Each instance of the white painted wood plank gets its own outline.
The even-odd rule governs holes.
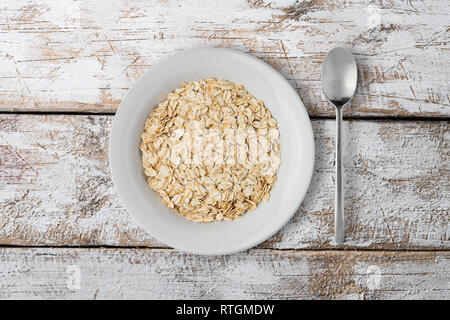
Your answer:
[[[252,250],[246,253],[217,257],[209,257],[181,254],[171,250],[145,249],[80,249],[18,248],[14,249],[2,248],[0,252],[0,299],[196,299],[450,299],[450,252],[381,252],[325,251],[314,252],[302,251],[286,251]],[[81,277],[75,279],[77,271]]]
[[[320,65],[327,51],[334,46],[347,45],[355,53],[359,68],[359,87],[353,103],[345,110],[348,116],[411,116],[448,117],[450,113],[450,49],[448,45],[450,4],[447,0],[423,1],[296,1],[292,0],[274,1],[187,1],[100,0],[78,1],[66,0],[26,1],[4,0],[0,8],[0,111],[29,110],[113,112],[133,82],[160,59],[184,49],[199,46],[229,47],[250,53],[274,66],[296,87],[311,115],[328,116],[333,115],[333,109],[322,95],[320,83]]]
[[[112,116],[36,115],[0,115],[0,244],[15,245],[89,246],[94,245],[129,246],[163,246],[136,225],[123,207],[110,178],[107,153]],[[428,122],[355,121],[345,123],[345,171],[347,238],[346,247],[408,249],[417,248],[450,249],[450,192],[449,151],[450,133],[448,123],[436,121]],[[334,176],[334,139],[335,129],[333,120],[313,120],[316,148],[316,165],[310,188],[302,205],[292,220],[277,234],[261,246],[268,248],[290,249],[307,248],[333,248]]]

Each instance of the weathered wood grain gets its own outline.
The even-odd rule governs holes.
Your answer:
[[[254,250],[245,253],[219,257],[209,257],[180,254],[172,250],[146,249],[52,249],[45,248],[24,249],[12,249],[2,248],[0,252],[0,299],[34,298],[53,299],[247,299],[436,299],[450,299],[450,252],[386,252],[322,251],[317,252]],[[73,280],[79,270],[80,281]]]
[[[446,0],[424,1],[321,1],[265,1],[185,1],[101,0],[77,1],[68,0],[26,1],[5,0],[0,7],[0,111],[62,111],[113,112],[134,81],[160,59],[186,48],[206,45],[233,48],[251,53],[272,65],[286,77],[298,91],[311,115],[320,116],[332,116],[334,110],[325,100],[321,92],[320,79],[320,65],[327,51],[334,46],[343,45],[350,47],[356,56],[359,68],[359,86],[354,101],[345,111],[348,116],[406,116],[450,117],[450,67],[449,27],[450,3]]]
[[[0,245],[101,246],[163,246],[136,225],[123,207],[114,189],[108,168],[107,149],[112,116],[40,115],[16,115],[0,115]],[[430,122],[358,121],[345,121],[345,168],[347,247],[381,249],[450,249],[450,173],[449,169],[450,151],[450,130],[447,122],[434,121]],[[310,188],[302,205],[290,223],[260,247],[285,249],[314,248],[334,248],[332,231],[334,210],[334,142],[335,128],[333,120],[313,120],[316,145],[316,165]]]

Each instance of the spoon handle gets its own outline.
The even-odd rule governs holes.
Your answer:
[[[342,174],[343,170],[342,163],[342,121],[342,107],[337,107],[336,110],[336,167],[335,192],[335,225],[334,230],[336,243],[340,244],[344,242],[344,210],[343,183]]]

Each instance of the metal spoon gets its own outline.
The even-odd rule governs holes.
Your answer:
[[[328,52],[322,66],[322,85],[323,91],[328,100],[335,105],[336,109],[336,166],[335,211],[335,224],[334,228],[335,236],[335,241],[339,244],[344,242],[344,198],[342,172],[342,137],[341,133],[342,129],[342,109],[353,97],[356,89],[357,81],[357,68],[355,60],[352,54],[346,49],[342,47],[337,47]]]

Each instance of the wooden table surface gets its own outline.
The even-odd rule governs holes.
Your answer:
[[[25,1],[4,0],[0,8],[0,298],[55,298],[74,299],[136,298],[205,299],[211,298],[350,299],[450,299],[450,2],[446,0],[424,1],[337,1],[291,1],[247,0],[218,1],[68,0]],[[134,222],[122,205],[111,181],[107,156],[109,137],[114,113],[126,92],[140,76],[161,58],[197,46],[227,47],[250,53],[268,63],[284,75],[300,95],[311,117],[316,142],[316,164],[310,188],[298,212],[279,233],[255,248],[231,256],[208,257],[183,254],[157,241]],[[340,44],[352,49],[359,67],[358,90],[352,102],[345,110],[345,170],[347,242],[339,246],[333,243],[334,189],[334,111],[321,92],[321,64],[328,50]],[[81,282],[72,284],[74,273]]]

